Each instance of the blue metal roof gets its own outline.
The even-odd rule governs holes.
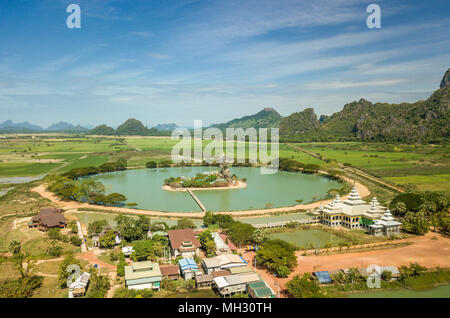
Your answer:
[[[192,258],[183,258],[178,261],[180,268],[183,270],[191,269],[198,270],[197,264],[195,262]]]
[[[321,284],[326,283],[331,283],[332,281],[331,277],[330,276],[328,271],[320,271],[318,272],[314,272],[314,274],[318,279]]]

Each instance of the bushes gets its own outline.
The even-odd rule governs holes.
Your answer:
[[[52,245],[47,248],[47,254],[52,257],[57,257],[61,256],[62,252],[62,247],[58,245]]]
[[[176,228],[179,229],[195,229],[196,227],[196,226],[192,220],[187,218],[182,218],[177,221],[177,225]]]
[[[117,269],[117,276],[120,277],[124,277],[125,271],[124,269],[127,264],[125,260],[125,257],[123,253],[122,253],[120,257],[119,264],[118,262]]]
[[[77,246],[81,246],[82,244],[82,239],[78,238],[80,237],[75,236],[71,236],[70,238],[70,242],[74,245]]]
[[[154,161],[150,161],[146,163],[146,167],[149,168],[155,168],[157,167],[157,163]]]
[[[85,176],[93,175],[104,172],[120,171],[126,169],[126,162],[119,160],[120,161],[106,163],[97,168],[97,167],[76,168],[59,176],[54,175],[50,175],[45,178],[49,191],[53,192],[64,200],[73,200],[81,202],[87,202],[92,204],[107,205],[115,205],[122,204],[127,198],[121,194],[116,193],[105,196],[105,188],[101,182],[96,182],[92,180],[82,180],[78,181],[79,178]]]
[[[47,233],[48,238],[50,238],[52,240],[64,240],[59,228],[52,228],[48,230]]]
[[[35,276],[26,277],[11,281],[12,280],[4,281],[0,284],[0,298],[28,298],[32,296],[34,291],[42,286],[43,277],[34,275]]]
[[[286,284],[287,289],[291,295],[297,298],[316,298],[324,296],[321,291],[318,282],[315,280],[309,280],[309,274],[305,273],[301,278],[298,274],[291,280]]]
[[[297,266],[297,259],[295,255],[295,247],[289,243],[279,239],[275,239],[273,240],[269,240],[260,245],[257,251],[256,256],[257,262],[267,267],[270,271],[275,272],[278,276],[283,277],[287,277],[290,273],[291,270]]]
[[[89,285],[88,291],[86,295],[87,298],[104,298],[107,292],[111,286],[110,285],[110,280],[108,275],[99,275],[95,269],[94,268],[91,272],[90,284]]]
[[[123,287],[118,289],[117,289],[113,296],[113,298],[150,298],[154,296],[154,291],[150,289],[135,290],[126,288],[127,287]]]

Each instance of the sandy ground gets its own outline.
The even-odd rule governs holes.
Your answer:
[[[96,264],[102,268],[108,268],[114,270],[116,270],[116,266],[102,261],[99,259],[98,258],[93,251],[89,251],[89,252],[80,253],[76,255],[76,258],[87,260],[89,263],[93,265]]]
[[[117,212],[131,213],[136,214],[154,216],[183,217],[204,217],[204,212],[167,212],[146,210],[125,208],[123,207],[107,207],[94,205],[72,201],[62,201],[52,193],[46,190],[43,184],[32,189],[35,192],[54,203],[59,207],[65,209],[76,209],[81,208],[112,211]],[[235,216],[246,216],[262,215],[270,213],[303,210],[309,210],[317,208],[322,204],[326,204],[332,200],[330,199],[307,204],[301,204],[293,206],[277,208],[253,210],[231,211],[213,211],[214,213],[234,215]],[[371,194],[368,188],[362,184],[348,178],[345,178],[346,181],[355,185],[361,197],[365,197]],[[342,199],[346,199],[348,195],[342,197]]]
[[[302,256],[303,251],[296,252],[298,265],[294,272],[287,278],[277,278],[267,272],[264,268],[258,267],[257,271],[269,284],[276,292],[278,283],[280,286],[280,290],[283,290],[286,283],[296,275],[308,272],[343,269],[353,267],[366,267],[372,264],[376,264],[380,266],[386,266],[391,265],[396,266],[409,265],[410,262],[416,262],[423,266],[431,268],[435,267],[450,268],[450,239],[438,234],[430,232],[424,236],[420,236],[394,242],[408,242],[412,244],[408,245],[383,249],[354,252],[330,255],[308,256]],[[255,253],[251,252],[244,254],[244,258],[253,265],[253,261]]]

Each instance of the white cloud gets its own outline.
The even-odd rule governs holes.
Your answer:
[[[338,89],[347,88],[364,87],[387,86],[395,85],[404,83],[408,80],[402,79],[379,79],[381,80],[361,81],[354,82],[344,81],[330,81],[307,83],[302,86],[306,89],[314,90],[329,89]]]

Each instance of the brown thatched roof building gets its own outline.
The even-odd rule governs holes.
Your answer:
[[[66,220],[63,214],[63,210],[61,209],[54,208],[48,207],[50,208],[43,208],[38,215],[32,217],[29,223],[30,228],[38,227],[38,229],[42,231],[46,231],[51,228],[64,228],[66,225]]]

